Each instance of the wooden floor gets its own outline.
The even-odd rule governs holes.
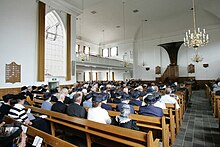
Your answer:
[[[177,136],[176,141],[174,145],[174,147],[220,147],[220,135],[218,119],[213,117],[213,113],[211,109],[211,105],[209,99],[210,98],[205,97],[205,93],[202,89],[198,91],[193,91],[193,94],[190,102],[184,115],[183,123],[182,123],[179,134]]]

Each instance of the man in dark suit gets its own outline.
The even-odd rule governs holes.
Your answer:
[[[66,113],[66,110],[67,106],[68,105],[64,104],[65,96],[64,94],[59,94],[58,97],[58,101],[54,104],[52,105],[51,110],[54,111],[62,113]]]
[[[73,101],[74,102],[70,104],[67,108],[67,114],[71,116],[74,116],[82,118],[87,118],[87,113],[85,109],[85,108],[80,105],[82,101],[82,94],[81,92],[77,92],[74,96]]]

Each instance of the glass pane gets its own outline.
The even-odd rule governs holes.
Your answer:
[[[51,11],[46,15],[45,22],[46,26],[45,27],[45,51],[45,68],[46,75],[57,76],[64,76],[66,75],[65,71],[66,72],[65,68],[66,66],[66,57],[65,53],[66,53],[64,46],[65,46],[64,41],[65,43],[64,36],[64,29],[63,25],[61,21],[59,21],[58,16],[55,11]]]
[[[75,52],[78,53],[79,51],[79,45],[77,43],[75,47]]]
[[[89,53],[90,55],[90,51],[89,47],[85,46],[85,48],[84,53],[88,55]]]
[[[118,48],[116,47],[112,47],[111,50],[111,56],[117,56],[118,54]]]
[[[109,53],[107,52],[109,51],[108,48],[104,48],[106,49],[103,49],[103,57],[108,57]]]

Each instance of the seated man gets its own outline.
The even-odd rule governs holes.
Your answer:
[[[146,105],[145,106],[141,106],[139,109],[139,113],[140,115],[151,116],[161,117],[163,116],[163,112],[161,108],[155,106],[152,104],[156,103],[157,99],[156,101],[156,95],[154,94],[150,94],[152,93],[148,94],[143,98]]]
[[[177,104],[176,105],[176,109],[179,109],[180,107],[176,99],[175,98],[175,97],[170,96],[170,95],[172,91],[172,89],[168,87],[168,88],[165,89],[165,95],[161,96],[160,101],[160,102],[165,103]]]
[[[66,113],[66,109],[67,107],[65,103],[64,104],[65,96],[64,94],[58,94],[57,98],[58,96],[58,101],[52,105],[51,110],[54,111],[62,113]]]
[[[82,101],[82,94],[81,92],[77,92],[74,96],[73,99],[73,103],[70,104],[67,108],[67,114],[71,116],[74,116],[82,118],[87,118],[87,113],[85,109],[85,108],[80,105]]]

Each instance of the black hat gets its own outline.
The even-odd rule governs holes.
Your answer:
[[[152,104],[156,103],[157,102],[156,98],[154,94],[147,94],[144,98],[144,102],[151,105]]]
[[[134,91],[132,95],[133,99],[137,99],[141,96],[141,92],[139,91]]]
[[[161,97],[160,93],[156,92],[154,92],[153,95],[155,96],[156,100],[159,100]]]
[[[22,93],[18,93],[20,94],[14,95],[13,99],[20,99],[21,100],[26,99],[26,96]]]
[[[26,88],[28,87],[25,86],[21,87],[21,91],[28,89]]]
[[[14,95],[12,94],[8,94],[3,96],[2,97],[2,98],[4,102],[8,102],[9,100],[14,98]]]
[[[103,98],[103,95],[99,94],[100,95],[94,95],[96,96],[92,97],[92,101],[95,102],[102,102]]]
[[[124,92],[121,98],[123,100],[129,100],[130,99],[130,95],[125,93]]]
[[[45,93],[43,97],[45,100],[49,99],[52,95],[52,94],[48,92],[46,93]]]
[[[33,85],[32,88],[32,90],[35,90],[37,87]]]
[[[87,94],[84,98],[86,99],[84,100],[88,100],[93,97],[93,93],[91,93]]]

